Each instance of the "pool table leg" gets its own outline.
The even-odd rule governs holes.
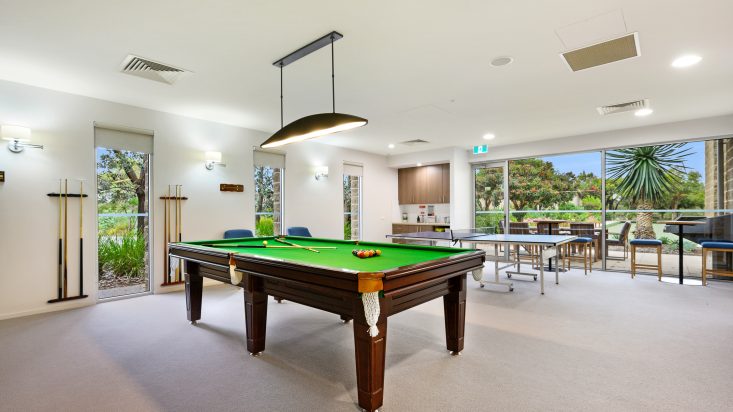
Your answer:
[[[358,405],[366,411],[373,412],[383,405],[383,396],[387,326],[387,318],[382,314],[377,323],[379,334],[375,337],[371,337],[368,332],[369,327],[364,317],[363,310],[357,310],[357,314],[353,321],[353,326],[355,347],[358,396]]]
[[[247,344],[247,349],[254,357],[265,349],[266,326],[267,310],[267,295],[264,290],[264,279],[247,274],[245,274],[244,285],[244,295],[246,326]]]
[[[194,325],[201,317],[202,292],[203,278],[199,274],[199,265],[185,260],[186,269],[185,270],[185,291],[186,297],[187,319]]]
[[[451,278],[449,281],[450,292],[443,297],[446,338],[447,349],[454,355],[458,355],[463,350],[464,346],[465,319],[466,307],[466,293],[467,287],[466,278],[466,274]]]

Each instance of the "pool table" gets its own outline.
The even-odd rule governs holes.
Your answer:
[[[443,297],[447,349],[456,355],[463,349],[466,301],[466,274],[473,271],[476,277],[483,267],[485,253],[480,250],[287,236],[277,238],[296,245],[315,248],[311,250],[289,246],[271,237],[248,238],[170,243],[170,257],[183,259],[185,263],[185,288],[188,320],[194,323],[201,318],[202,286],[204,277],[243,287],[244,294],[247,350],[254,356],[265,349],[266,321],[269,295],[333,313],[346,322],[353,321],[359,407],[372,412],[382,406],[387,328],[387,317],[439,297]],[[352,249],[380,249],[382,255],[363,259],[352,255]]]

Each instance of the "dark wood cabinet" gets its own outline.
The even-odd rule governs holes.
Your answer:
[[[442,164],[442,190],[441,203],[450,203],[450,164]]]
[[[450,164],[441,164],[439,165],[433,165],[409,168],[398,169],[398,198],[399,204],[421,204],[450,203]]]

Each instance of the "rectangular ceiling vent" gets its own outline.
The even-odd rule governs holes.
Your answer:
[[[414,140],[409,140],[401,142],[400,143],[400,144],[408,146],[413,146],[417,145],[426,144],[430,142],[420,139],[412,139]]]
[[[633,33],[621,37],[560,54],[568,66],[574,72],[615,62],[630,58],[636,57],[640,55],[638,33]]]
[[[133,55],[129,55],[123,60],[121,72],[127,74],[172,85],[184,74],[189,72],[185,70]]]
[[[597,110],[600,115],[606,115],[625,112],[634,111],[641,109],[649,108],[649,99],[643,99],[635,101],[616,104],[612,105],[604,106],[597,107]]]

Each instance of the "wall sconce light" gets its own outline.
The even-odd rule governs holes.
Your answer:
[[[19,153],[23,151],[25,147],[38,148],[43,149],[43,145],[33,144],[29,143],[31,134],[31,129],[25,127],[8,125],[0,126],[0,135],[3,140],[8,140],[8,149],[14,153]]]
[[[317,167],[315,173],[315,178],[316,180],[320,180],[323,178],[327,178],[329,173],[328,168],[327,166],[320,166],[322,167]]]
[[[227,166],[222,162],[222,156],[221,152],[205,152],[205,166],[207,170],[213,170],[214,165],[219,165],[223,167]]]

